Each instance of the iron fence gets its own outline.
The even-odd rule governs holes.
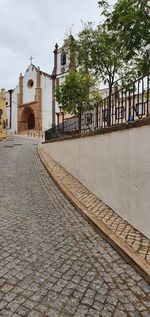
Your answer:
[[[133,82],[129,86],[120,88],[116,86],[113,89],[112,95],[107,97],[102,101],[101,105],[96,105],[94,109],[81,115],[81,133],[86,133],[87,131],[91,131],[125,123],[137,120],[141,120],[142,118],[150,116],[150,74],[146,75]],[[50,129],[45,132],[45,140],[48,140],[52,138],[59,137],[66,135],[71,135],[79,133],[79,118],[74,116],[74,117],[66,119],[66,120],[53,128]]]

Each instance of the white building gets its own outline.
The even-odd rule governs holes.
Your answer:
[[[65,78],[68,73],[70,69],[74,68],[74,65],[70,57],[70,55],[64,44],[63,47],[59,48],[57,43],[56,43],[54,51],[53,50],[54,56],[54,66],[53,71],[51,76],[52,80],[52,126],[55,126],[57,123],[57,125],[65,119],[71,116],[70,114],[64,114],[64,113],[61,108],[62,108],[57,102],[55,96],[55,90],[57,86],[62,84],[64,82]],[[70,40],[74,41],[73,35],[72,37],[70,34]]]
[[[34,64],[30,64],[26,71],[24,75],[20,74],[18,87],[17,88],[16,95],[14,90],[14,106],[17,105],[17,115],[18,129],[17,127],[18,132],[21,132],[29,130],[43,131],[51,127],[52,123],[52,117],[51,98],[52,100],[51,91],[51,76],[46,73],[41,71],[39,67],[37,68]]]
[[[33,130],[39,132],[44,131],[50,128],[55,126],[58,122],[58,116],[62,122],[61,116],[56,114],[60,113],[60,108],[56,101],[55,94],[55,90],[57,85],[62,83],[66,74],[70,68],[69,56],[66,52],[65,54],[64,47],[59,49],[56,43],[54,51],[54,65],[53,70],[51,75],[42,71],[37,67],[31,63],[26,70],[24,75],[20,74],[18,84],[15,89],[8,91],[6,95],[7,101],[7,132],[14,133],[16,132],[23,133],[29,130]]]
[[[52,126],[52,84],[51,75],[41,71],[40,68],[32,64],[30,64],[26,71],[24,75],[20,74],[18,86],[14,90],[10,90],[6,93],[7,105],[7,131],[10,131],[11,133],[20,132],[22,133],[29,130],[34,130],[38,132],[44,131]]]

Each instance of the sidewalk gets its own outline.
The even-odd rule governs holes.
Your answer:
[[[92,193],[74,177],[69,173],[60,165],[49,156],[44,149],[44,146],[40,143],[38,147],[39,155],[48,172],[55,182],[59,187],[65,195],[72,203],[91,223],[95,225],[98,230],[100,230],[103,236],[129,263],[133,265],[136,270],[150,283],[150,240],[132,226],[127,222],[121,218],[118,214]]]

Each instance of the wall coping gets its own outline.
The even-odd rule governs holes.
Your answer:
[[[60,141],[76,139],[88,137],[92,136],[105,134],[115,132],[127,130],[133,128],[142,127],[146,125],[150,125],[150,117],[146,117],[146,118],[136,120],[136,121],[129,122],[116,125],[110,127],[100,128],[97,130],[91,132],[91,131],[86,133],[73,135],[69,136],[66,136],[58,138],[54,138],[50,140],[47,140],[41,143],[47,143],[60,142]]]

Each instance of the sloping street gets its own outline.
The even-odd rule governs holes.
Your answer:
[[[48,175],[37,154],[37,140],[9,136],[6,142],[0,143],[0,247],[0,317],[21,317],[25,316],[34,317],[55,317],[60,316],[67,317],[71,316],[78,317],[127,317],[150,316],[150,286],[101,236],[83,217],[71,204],[59,190]]]

